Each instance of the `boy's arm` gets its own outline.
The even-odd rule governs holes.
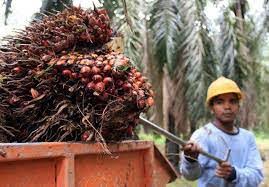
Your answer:
[[[243,168],[234,167],[236,172],[236,178],[232,182],[236,183],[238,187],[247,187],[245,186],[255,187],[259,185],[262,181],[264,177],[262,172],[263,164],[258,150],[256,145],[254,136],[252,133],[252,135],[249,142],[249,146],[250,146],[249,150],[246,154],[247,158],[248,157],[246,166]]]
[[[201,176],[202,172],[202,165],[198,162],[199,150],[202,148],[204,151],[207,147],[207,145],[206,145],[202,130],[201,129],[196,131],[195,131],[192,136],[190,141],[182,148],[184,151],[181,156],[181,162],[180,166],[181,174],[188,180],[195,180],[199,178]],[[199,142],[199,145],[196,143]],[[195,159],[190,159],[193,158]],[[199,160],[201,159],[200,157]]]
[[[201,176],[202,172],[202,168],[198,161],[187,159],[184,154],[185,153],[182,153],[181,160],[181,167],[180,165],[181,174],[188,180],[195,180],[199,178]]]

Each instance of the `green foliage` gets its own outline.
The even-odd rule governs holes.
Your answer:
[[[205,97],[207,88],[210,82],[216,78],[218,73],[217,68],[217,60],[215,50],[212,39],[209,37],[209,33],[205,21],[203,11],[206,1],[198,1],[193,0],[187,1],[171,1],[157,0],[154,5],[152,11],[151,27],[153,35],[154,47],[155,53],[160,69],[162,69],[165,63],[168,69],[169,75],[172,80],[176,80],[180,76],[184,78],[184,87],[174,89],[185,89],[186,95],[185,101],[187,99],[189,110],[189,116],[191,121],[200,121],[206,116],[206,111],[204,105]],[[185,74],[180,75],[183,71]]]
[[[116,16],[116,12],[119,7],[122,7],[120,3],[120,1],[114,0],[101,0],[100,2],[102,3],[104,8],[108,11],[108,14],[110,18],[114,18]]]
[[[153,141],[155,144],[160,145],[164,145],[165,143],[165,137],[160,135],[152,134],[147,134],[140,132],[138,135],[140,140],[142,140]]]
[[[204,4],[199,1],[192,0],[190,1],[183,1],[183,10],[182,15],[184,26],[183,34],[184,36],[184,41],[182,45],[184,58],[184,65],[186,69],[186,73],[185,80],[187,88],[186,89],[186,98],[188,102],[189,114],[190,120],[196,123],[199,121],[203,122],[207,114],[204,106],[207,88],[212,81],[216,78],[218,73],[217,68],[217,59],[214,45],[212,40],[209,36],[209,31],[208,31],[203,12],[204,7],[203,6]]]
[[[143,1],[139,0],[134,0],[130,1],[124,0],[99,0],[107,10],[111,19],[115,30],[124,36],[125,46],[125,54],[130,57],[136,66],[142,69],[143,67],[142,61],[145,55],[147,50],[153,51],[156,60],[150,63],[157,63],[160,71],[167,68],[169,79],[173,85],[171,92],[175,92],[175,97],[170,98],[168,105],[177,106],[181,106],[187,102],[186,112],[178,112],[175,118],[188,115],[188,121],[201,124],[207,119],[207,111],[204,105],[207,87],[211,81],[221,74],[234,79],[242,88],[247,84],[249,80],[254,83],[257,96],[257,112],[260,126],[264,126],[263,130],[269,128],[268,107],[268,91],[269,87],[268,68],[261,64],[260,51],[261,47],[267,43],[264,36],[268,32],[269,26],[269,14],[265,14],[259,20],[264,20],[259,26],[248,13],[249,7],[246,0],[242,5],[242,18],[235,16],[237,1],[228,1],[231,3],[225,8],[221,9],[223,16],[222,21],[217,23],[221,31],[213,35],[207,24],[208,19],[205,15],[204,9],[209,1],[205,0],[147,0]],[[43,0],[40,12],[44,12],[56,10],[61,10],[67,5],[71,5],[73,0]],[[11,4],[12,0],[5,0],[6,12],[6,17],[10,12]],[[265,0],[265,10],[260,10],[268,13],[269,7],[269,1]],[[145,39],[150,39],[154,42],[145,47]],[[182,98],[177,98],[178,94],[182,89],[185,94]],[[222,1],[214,1],[215,5],[221,4]],[[215,37],[220,34],[220,38]],[[182,85],[180,80],[184,80]]]
[[[197,187],[197,181],[187,181],[186,179],[182,178],[180,179],[178,179],[173,182],[166,185],[166,187]]]
[[[150,27],[152,31],[153,35],[153,42],[155,54],[157,60],[158,66],[161,71],[165,64],[167,64],[168,70],[172,76],[176,69],[175,67],[179,65],[177,59],[180,43],[182,38],[180,36],[180,32],[182,25],[179,14],[180,8],[179,2],[175,0],[168,1],[162,0],[157,0],[154,4],[150,14],[152,14],[150,22]]]
[[[241,5],[241,16],[239,13],[240,11],[237,12],[238,6],[236,5],[237,1],[232,1],[229,7],[227,7],[223,13],[223,19],[221,23],[221,39],[220,37],[221,44],[220,51],[222,55],[221,58],[221,67],[223,75],[232,79],[235,80],[244,91],[246,90],[254,104],[251,108],[252,113],[256,112],[257,117],[259,120],[254,123],[259,125],[264,124],[264,120],[265,102],[265,96],[263,88],[264,87],[263,78],[264,74],[263,72],[265,68],[261,63],[261,49],[264,44],[263,39],[264,41],[266,21],[267,20],[262,17],[261,16],[259,24],[254,22],[251,16],[247,12],[249,7],[246,1]],[[250,90],[250,85],[252,86],[251,91]],[[252,101],[246,101],[249,103]]]
[[[146,14],[145,10],[147,10],[147,2],[143,2],[138,0],[129,1],[117,0],[112,1],[103,1],[104,7],[108,10],[112,20],[114,29],[118,32],[119,35],[123,35],[124,39],[125,49],[125,54],[130,58],[134,65],[141,68],[141,62],[143,57],[144,51],[143,40],[144,34],[146,31],[146,27],[145,22],[146,18]]]
[[[262,84],[261,79],[261,67],[258,59],[261,40],[263,34],[257,31],[255,24],[247,13],[249,8],[247,3],[241,5],[241,12],[244,19],[235,16],[237,8],[236,5],[237,1],[231,1],[228,7],[223,9],[223,17],[222,22],[218,23],[220,27],[220,38],[216,40],[216,35],[213,35],[208,26],[204,10],[208,2],[207,0],[190,0],[186,1],[168,0],[126,1],[121,0],[103,1],[104,5],[111,13],[116,30],[119,30],[125,37],[125,52],[138,67],[143,68],[141,62],[144,55],[148,49],[153,51],[156,60],[150,63],[157,63],[160,71],[167,67],[168,76],[174,85],[175,97],[178,93],[178,90],[183,90],[185,94],[184,98],[180,99],[176,98],[171,98],[169,102],[173,106],[182,105],[183,101],[187,103],[188,114],[188,119],[191,123],[200,124],[204,123],[208,118],[208,112],[204,104],[208,84],[222,74],[235,80],[242,87],[247,84],[247,80],[252,79],[257,90],[261,91]],[[152,37],[153,46],[144,46],[145,35]],[[215,5],[219,5],[220,1],[214,1]],[[184,80],[182,85],[179,80]],[[181,115],[187,115],[178,113],[176,116]],[[123,2],[127,2],[125,7]]]
[[[255,136],[257,140],[261,141],[265,140],[263,141],[269,141],[269,133],[265,131],[259,130],[257,131],[255,131]]]
[[[233,15],[230,9],[227,9],[224,14],[224,19],[221,26],[222,26],[221,42],[222,42],[221,48],[222,54],[221,60],[222,70],[223,75],[230,78],[234,80],[238,83],[240,87],[243,87],[243,81],[246,80],[251,70],[250,64],[250,60],[246,54],[249,49],[247,46],[247,34],[242,32],[238,26],[237,18]]]
[[[269,149],[269,136],[268,131],[255,131],[256,142],[259,147],[260,150]]]

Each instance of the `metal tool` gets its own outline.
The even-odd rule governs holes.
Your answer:
[[[153,123],[146,119],[140,116],[140,123],[147,127],[148,127],[157,133],[158,133],[165,136],[166,138],[175,143],[181,146],[187,145],[185,144],[188,143],[181,139],[169,132]],[[224,160],[217,157],[209,153],[202,150],[201,149],[199,153],[205,156],[214,160],[219,163],[221,163],[228,160],[227,159],[227,158]],[[225,156],[228,157],[230,153],[231,152],[227,152],[229,153]]]

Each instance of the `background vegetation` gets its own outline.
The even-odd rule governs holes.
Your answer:
[[[266,134],[269,130],[269,51],[268,41],[269,17],[269,2],[265,0],[256,1],[252,0],[134,0],[130,1],[124,0],[100,0],[95,2],[96,6],[104,6],[109,12],[113,27],[124,37],[125,54],[131,58],[135,65],[143,71],[151,81],[155,91],[155,107],[146,115],[150,120],[183,138],[188,138],[193,131],[210,120],[210,114],[204,104],[207,88],[211,81],[222,75],[233,79],[239,84],[245,95],[245,99],[242,105],[238,123],[245,128],[255,130],[258,136],[258,141],[263,141]],[[1,7],[0,11],[0,37],[10,33],[7,28],[27,25],[23,17],[15,18],[16,12],[24,12],[20,15],[28,16],[28,22],[32,19],[41,19],[39,12],[46,14],[50,11],[58,11],[64,8],[63,3],[67,5],[80,5],[86,8],[93,8],[91,1],[75,0],[40,0],[37,8],[30,13],[14,7],[20,0],[0,0]],[[161,145],[167,144],[164,149],[172,163],[178,164],[178,155],[170,153],[179,153],[179,147],[168,141],[164,143],[165,139],[157,135],[149,135],[141,134],[142,138],[153,138]],[[143,132],[150,132],[146,128]]]

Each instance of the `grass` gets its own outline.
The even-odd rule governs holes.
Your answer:
[[[158,146],[158,145],[163,146],[165,145],[165,137],[160,135],[153,134],[149,134],[141,133],[137,136],[139,136],[139,139],[143,140],[152,141]]]
[[[257,131],[259,132],[255,132],[256,140],[258,146],[262,149],[269,149],[269,133],[262,131]]]
[[[183,179],[178,179],[173,182],[166,185],[166,187],[197,187],[197,181],[188,181],[182,178]]]
[[[269,140],[269,133],[264,131],[258,131],[254,132],[256,139],[256,141],[262,156],[266,159],[264,163],[265,180],[261,186],[262,187],[269,187]],[[165,139],[165,137],[163,136],[152,134],[139,133],[139,137],[142,141],[143,140],[153,141],[156,146],[164,153]],[[166,187],[196,187],[197,185],[197,181],[191,182],[193,181],[188,181],[182,178],[183,179],[178,179],[171,183],[166,185]]]

